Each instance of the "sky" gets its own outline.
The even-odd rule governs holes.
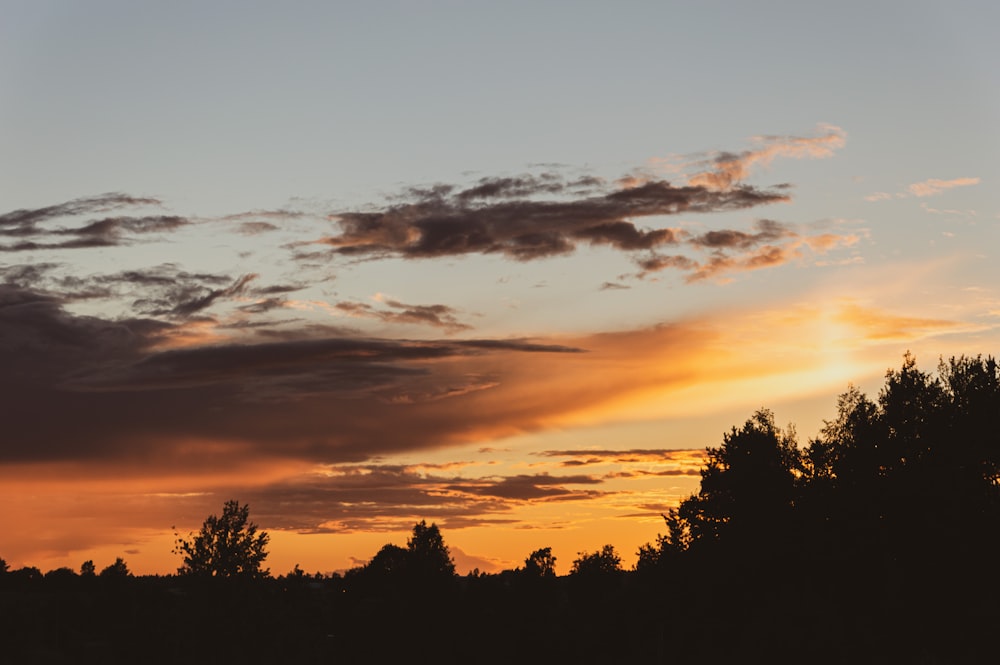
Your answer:
[[[513,568],[539,547],[551,547],[563,574],[577,555],[613,543],[629,566],[638,548],[664,530],[661,514],[697,489],[704,451],[762,407],[806,444],[835,413],[836,397],[854,383],[872,396],[909,349],[925,371],[951,355],[996,355],[1000,336],[1000,70],[1000,6],[992,2],[415,2],[177,2],[0,0],[0,458],[0,554],[11,566],[74,567],[91,558],[100,569],[121,555],[136,574],[172,573],[181,563],[172,546],[235,497],[270,536],[270,572],[343,570],[367,562],[384,543],[402,544],[419,519],[438,524],[461,572]]]

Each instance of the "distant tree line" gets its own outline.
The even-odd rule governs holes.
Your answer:
[[[874,399],[852,387],[837,400],[837,413],[816,438],[800,444],[792,427],[780,429],[769,410],[756,411],[743,425],[724,434],[720,447],[709,448],[698,491],[664,514],[664,533],[639,549],[635,568],[625,571],[614,545],[578,554],[566,576],[557,577],[551,547],[536,549],[516,569],[459,576],[438,525],[417,522],[405,547],[387,543],[368,562],[341,575],[308,574],[298,568],[274,578],[264,566],[268,536],[249,520],[249,507],[229,500],[220,516],[209,516],[198,533],[176,540],[175,550],[184,560],[176,576],[132,577],[122,558],[98,572],[92,560],[75,570],[10,569],[0,558],[0,640],[16,662],[134,662],[137,651],[145,662],[385,662],[404,659],[448,663],[594,663],[599,662],[724,663],[975,663],[995,659],[1000,585],[995,571],[1000,560],[1000,372],[993,358],[962,357],[940,362],[936,376],[921,371],[908,353],[900,370],[890,370]]]

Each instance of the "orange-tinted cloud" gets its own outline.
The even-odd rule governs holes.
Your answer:
[[[953,188],[976,185],[980,183],[980,178],[976,177],[964,177],[949,180],[931,179],[909,185],[906,190],[911,194],[918,197],[924,197],[936,195]]]
[[[819,130],[824,133],[814,137],[776,136],[759,136],[752,139],[761,147],[739,153],[720,153],[712,159],[710,170],[701,172],[689,177],[688,184],[695,186],[700,186],[719,191],[727,190],[748,177],[754,166],[766,166],[778,157],[788,157],[797,159],[810,158],[826,158],[845,145],[847,135],[841,128],[831,125],[820,125]]]
[[[968,326],[956,321],[905,316],[883,312],[871,307],[867,307],[855,302],[842,302],[839,308],[838,320],[850,326],[864,340],[882,342],[891,341],[904,342],[928,335],[967,329]]]
[[[894,198],[906,198],[910,196],[921,197],[935,196],[953,188],[977,185],[982,181],[977,177],[965,177],[948,180],[936,179],[929,179],[908,185],[905,191],[896,193],[895,196],[886,192],[876,192],[864,197],[864,200],[872,202],[887,200]],[[921,205],[926,208],[926,204]]]

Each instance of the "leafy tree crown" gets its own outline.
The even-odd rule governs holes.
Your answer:
[[[249,505],[241,505],[235,499],[226,502],[221,516],[210,515],[204,522],[199,533],[190,540],[177,538],[174,551],[184,556],[184,564],[177,571],[183,575],[230,578],[237,577],[261,577],[268,575],[268,570],[261,567],[268,554],[266,548],[270,536],[265,532],[258,532],[257,525],[249,521]]]

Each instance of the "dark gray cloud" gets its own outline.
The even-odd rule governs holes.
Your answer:
[[[35,209],[21,209],[0,215],[0,229],[8,229],[32,227],[42,222],[59,218],[92,214],[99,214],[124,207],[151,206],[161,206],[161,200],[149,197],[136,197],[121,193],[107,193],[100,195],[80,198],[59,204]]]
[[[603,478],[612,479],[626,479],[646,477],[665,477],[688,476],[699,476],[701,472],[700,468],[690,467],[679,467],[677,468],[670,468],[651,471],[647,470],[638,470],[614,472],[606,474]]]
[[[754,225],[756,232],[750,233],[734,230],[726,230],[710,231],[698,236],[692,237],[689,242],[694,245],[710,249],[749,249],[763,243],[773,242],[795,235],[784,225],[772,220],[762,219],[756,221]]]
[[[129,207],[161,206],[159,199],[136,197],[116,193],[77,199],[57,205],[34,209],[22,209],[0,215],[0,237],[19,238],[16,242],[0,245],[0,251],[12,252],[63,249],[81,249],[114,246],[130,242],[132,235],[170,232],[187,225],[189,221],[183,217],[165,215],[143,216],[120,216],[104,217],[73,226],[52,226],[48,222],[82,216],[99,215],[114,210]]]
[[[697,270],[699,266],[698,262],[691,258],[683,255],[653,255],[642,257],[636,261],[642,271],[641,275],[658,272],[670,268],[677,269],[683,271],[690,271]]]
[[[783,194],[740,185],[721,192],[703,187],[675,186],[665,181],[649,181],[637,186],[595,189],[595,181],[567,181],[553,174],[512,178],[485,178],[472,188],[461,190],[449,185],[407,190],[401,201],[374,211],[338,213],[332,216],[341,228],[341,233],[321,240],[337,253],[352,256],[399,256],[407,258],[425,258],[476,253],[498,253],[517,260],[529,260],[570,253],[580,244],[605,245],[624,251],[648,250],[678,243],[680,238],[674,229],[642,229],[632,220],[681,213],[704,213],[748,208],[789,199]]]
[[[217,303],[236,298],[259,298],[254,304],[241,306],[245,311],[260,313],[281,305],[282,301],[268,296],[292,292],[305,287],[298,285],[276,285],[257,288],[253,285],[258,277],[255,273],[233,277],[229,275],[198,272],[194,273],[183,270],[172,262],[146,268],[83,276],[62,274],[63,265],[56,263],[39,263],[0,267],[0,279],[4,284],[43,293],[62,303],[69,303],[97,298],[127,302],[127,309],[130,315],[178,320],[200,315]]]
[[[414,466],[373,464],[331,466],[325,473],[298,476],[239,493],[254,506],[255,518],[266,528],[289,529],[313,533],[332,532],[409,530],[416,519],[427,519],[451,529],[497,524],[518,524],[520,520],[511,515],[511,511],[526,501],[587,501],[616,493],[598,488],[604,480],[584,475],[554,476],[547,474],[522,474],[510,476],[464,477],[433,473],[433,465]],[[188,501],[191,522],[203,511],[214,509],[212,496]]]
[[[63,249],[79,249],[116,246],[130,242],[130,235],[170,232],[189,224],[187,219],[175,216],[160,216],[145,217],[119,217],[96,220],[75,228],[63,227],[43,230],[33,227],[21,226],[15,227],[6,232],[0,230],[0,235],[17,236],[47,236],[60,237],[71,236],[69,240],[40,241],[36,240],[25,240],[0,246],[0,251],[12,252]]]
[[[574,352],[579,349],[524,340],[401,340],[330,336],[341,332],[334,328],[291,330],[260,343],[217,341],[213,344],[168,348],[186,336],[188,323],[137,317],[112,320],[70,313],[57,297],[8,284],[0,286],[0,398],[6,409],[0,428],[0,460],[124,460],[161,465],[195,464],[210,468],[247,456],[270,456],[325,461],[362,460],[381,453],[439,445],[461,432],[490,424],[491,413],[433,406],[445,400],[460,400],[498,384],[490,373],[472,373],[458,360],[509,354]],[[218,442],[204,448],[185,445],[192,440]],[[151,276],[140,273],[134,277],[145,282]]]
[[[449,485],[448,489],[478,495],[518,501],[557,500],[593,498],[601,493],[594,491],[581,491],[568,488],[567,485],[599,485],[603,480],[589,476],[580,475],[572,476],[551,476],[547,474],[522,474],[508,477],[488,479]]]
[[[150,312],[156,314],[167,314],[185,318],[210,307],[218,300],[231,298],[238,295],[242,295],[247,289],[248,284],[259,276],[255,274],[249,274],[238,277],[232,284],[224,288],[211,290],[206,293],[196,293],[186,292],[168,310],[161,310]]]

